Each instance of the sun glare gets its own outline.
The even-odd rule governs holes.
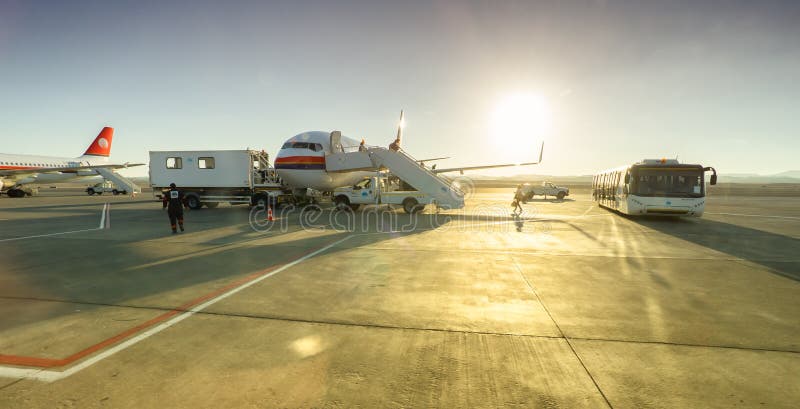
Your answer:
[[[551,113],[546,100],[541,96],[534,94],[515,94],[502,99],[496,106],[491,117],[491,134],[494,140],[499,144],[507,146],[511,143],[523,146],[534,146],[551,128]]]

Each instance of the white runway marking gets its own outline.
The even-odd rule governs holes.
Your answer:
[[[0,242],[4,242],[22,240],[36,238],[48,237],[84,232],[86,232],[110,228],[110,207],[109,203],[106,203],[103,208],[99,227],[95,228],[70,231],[53,233],[29,236],[19,237],[4,239],[0,239]],[[7,219],[0,219],[1,220],[9,220]]]
[[[38,235],[21,237],[5,239],[1,239],[0,242],[3,242],[20,240],[36,238],[63,235],[69,234],[99,230],[98,228],[90,228],[92,229],[87,229],[71,231],[54,233]]]
[[[53,382],[70,376],[100,361],[172,326],[182,321],[212,305],[241,291],[319,254],[353,237],[350,235],[308,254],[277,269],[207,301],[169,320],[102,352],[63,371],[57,371],[34,369],[28,369],[0,366],[0,377],[33,379],[48,382]]]
[[[593,205],[589,207],[581,216],[581,217],[585,216],[596,207]]]
[[[101,216],[100,223],[98,229],[102,229],[105,228],[107,221],[107,215],[109,204],[110,203],[105,203],[102,211]]]
[[[751,217],[774,218],[781,219],[796,220],[800,220],[800,217],[786,216],[767,215],[747,214],[725,213],[721,213],[705,212],[705,214],[712,215],[740,216],[745,217]]]

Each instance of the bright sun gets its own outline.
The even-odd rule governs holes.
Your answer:
[[[496,143],[507,147],[513,144],[523,149],[527,147],[534,147],[550,129],[552,124],[551,112],[546,100],[541,96],[534,94],[516,94],[505,97],[497,104],[491,116],[491,134]]]

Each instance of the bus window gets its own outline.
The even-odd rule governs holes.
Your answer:
[[[655,168],[639,168],[636,173],[636,177],[632,178],[635,182],[631,187],[631,192],[636,195],[645,196],[693,197],[703,197],[702,174],[702,169],[696,168],[667,168],[663,169]]]

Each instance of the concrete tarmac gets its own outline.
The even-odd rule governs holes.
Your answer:
[[[264,214],[233,206],[186,212],[187,232],[171,235],[166,214],[152,198],[64,196],[49,192],[32,198],[0,200],[0,408],[285,407],[439,407],[644,408],[709,407],[796,408],[800,393],[800,197],[709,197],[705,216],[698,219],[627,218],[597,207],[583,192],[562,200],[533,200],[520,218],[510,217],[511,191],[478,191],[462,211],[414,216],[370,208],[351,214],[335,212],[275,212],[279,220],[266,224]]]

